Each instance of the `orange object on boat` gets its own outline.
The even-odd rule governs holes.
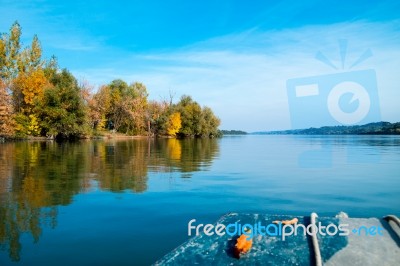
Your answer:
[[[240,255],[246,253],[251,249],[252,245],[252,239],[248,240],[246,239],[250,236],[249,235],[243,234],[237,239],[237,242],[235,246],[235,255],[236,253],[237,257],[240,257]]]

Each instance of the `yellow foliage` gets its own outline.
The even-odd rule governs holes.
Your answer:
[[[169,116],[168,121],[167,134],[173,136],[175,136],[177,132],[178,133],[181,128],[181,115],[179,112],[175,112]]]
[[[40,128],[39,124],[38,119],[35,115],[31,114],[30,116],[29,114],[29,118],[28,133],[30,135],[38,135],[40,132]]]
[[[48,82],[42,69],[38,69],[33,71],[29,73],[20,73],[14,81],[14,85],[16,90],[17,90],[21,93],[23,97],[23,101],[24,105],[30,109],[33,105],[35,100],[41,100],[44,93],[44,89]]]

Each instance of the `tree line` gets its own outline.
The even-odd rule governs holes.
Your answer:
[[[244,135],[248,134],[247,132],[240,130],[221,130],[221,133],[224,135]]]
[[[209,107],[203,107],[189,96],[185,95],[176,103],[165,101],[149,101],[146,85],[136,82],[129,84],[119,79],[114,80],[108,84],[99,87],[97,91],[93,93],[93,86],[85,82],[80,82],[66,69],[60,69],[54,56],[48,60],[42,59],[42,50],[40,42],[35,34],[29,47],[22,47],[21,38],[22,30],[16,21],[11,27],[9,33],[0,34],[0,137],[15,138],[23,138],[31,136],[45,136],[51,138],[77,138],[88,137],[103,133],[110,130],[126,134],[135,135],[171,136],[180,137],[217,137],[221,134],[218,129],[220,121]]]

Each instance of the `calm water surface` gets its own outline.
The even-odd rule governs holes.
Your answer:
[[[226,212],[248,212],[281,214],[308,215],[314,210],[321,215],[331,216],[342,210],[354,217],[382,216],[388,214],[400,215],[400,137],[394,136],[236,136],[213,140],[174,140],[87,141],[78,143],[26,142],[0,144],[0,265],[142,265],[151,264],[187,239],[187,222],[194,218],[200,223],[213,222]]]

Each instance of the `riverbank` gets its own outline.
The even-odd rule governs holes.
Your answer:
[[[89,137],[89,139],[116,139],[121,140],[134,139],[139,139],[152,138],[155,136],[147,135],[128,135],[121,133],[105,132],[95,136]]]
[[[77,140],[110,140],[114,139],[116,140],[120,140],[139,139],[154,138],[154,136],[142,135],[128,135],[120,133],[100,133],[102,134],[91,136],[85,136],[77,138]],[[55,137],[35,136],[28,136],[26,137],[0,137],[0,143],[4,142],[13,141],[52,141],[57,139]],[[165,137],[160,137],[163,138],[167,138]]]
[[[141,139],[150,139],[148,138],[155,139],[153,138],[162,139],[181,139],[204,138],[218,138],[224,136],[222,135],[205,137],[205,136],[200,137],[196,136],[187,136],[179,134],[175,136],[149,134],[151,135],[128,135],[123,133],[108,131],[101,132],[96,132],[95,134],[88,136],[82,136],[70,138],[59,138],[52,136],[33,136],[19,137],[11,136],[13,137],[4,136],[0,136],[0,143],[8,141],[38,141],[69,140],[114,140],[112,139],[118,140]]]

